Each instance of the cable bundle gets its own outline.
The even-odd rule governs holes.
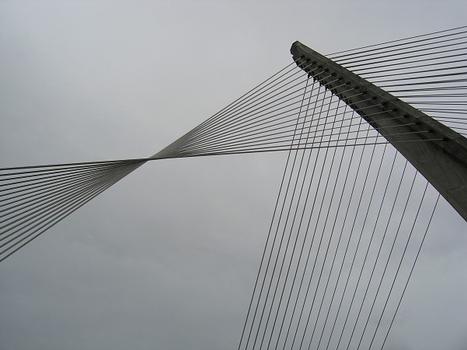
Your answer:
[[[250,91],[158,153],[155,157],[185,157],[281,151],[286,151],[291,147],[295,149],[304,148],[343,147],[347,141],[356,141],[360,145],[373,143],[379,131],[364,121],[357,115],[345,112],[342,105],[338,107],[338,99],[317,82],[312,80],[299,68],[288,65]],[[314,136],[313,141],[303,145],[301,137],[309,128]],[[330,113],[333,113],[334,118],[329,118]],[[333,112],[339,108],[338,114]],[[387,142],[381,138],[380,142]]]
[[[296,115],[296,128],[293,135],[268,235],[240,339],[238,349],[383,349],[386,343],[417,261],[440,196],[393,146],[385,143],[377,128],[362,122],[358,124],[365,133],[357,139],[343,136],[344,147],[332,147],[324,133],[313,133],[313,118],[323,118],[336,135],[346,135],[345,120],[354,118],[355,113],[334,95],[326,102],[315,100],[310,106],[320,105],[318,117],[314,110],[309,115],[307,103]],[[374,45],[331,55],[332,59],[428,114],[436,113],[437,120],[463,134],[462,121],[466,96],[463,91],[467,73],[459,63],[467,59],[463,41],[466,26],[451,30]],[[411,135],[419,132],[407,132],[399,142],[420,142],[441,141],[428,132],[412,140]],[[349,87],[350,98],[364,95],[357,88]],[[371,115],[376,122],[387,111]],[[439,55],[454,52],[455,60]],[[327,73],[323,70],[313,73],[313,77]],[[400,136],[386,129],[385,135]],[[305,69],[307,63],[298,61],[298,65]],[[304,87],[303,96],[306,101],[307,92]],[[404,116],[395,115],[402,122]],[[330,74],[322,79],[333,79]],[[411,126],[412,121],[400,126]],[[320,148],[323,138],[326,146]]]
[[[146,160],[128,160],[78,163],[55,165],[33,166],[0,169],[0,262],[4,260],[83,205],[144,163]]]
[[[158,157],[183,157],[277,151],[286,151],[292,143],[293,150],[303,147],[299,139],[292,138],[298,124],[298,132],[304,132],[311,125],[315,132],[324,136],[320,143],[311,142],[306,145],[307,148],[329,147],[339,147],[344,145],[346,140],[358,140],[360,145],[373,143],[378,133],[378,128],[367,124],[361,130],[359,117],[351,118],[337,113],[336,118],[343,123],[342,128],[338,128],[321,113],[319,106],[328,104],[332,97],[331,93],[314,81],[310,81],[302,69],[306,70],[307,62],[298,63],[301,67],[288,65],[236,100],[157,154]],[[434,118],[464,136],[467,131],[466,107],[467,71],[467,26],[434,33],[370,46],[330,55],[333,60]],[[297,121],[296,116],[305,110],[314,116],[307,120],[303,115]],[[350,88],[345,92],[354,92],[354,97],[362,95],[360,91]],[[408,138],[404,135],[405,142],[420,142],[419,138]],[[366,128],[372,134],[366,138]],[[315,72],[315,76],[324,72]],[[343,87],[344,83],[334,88]],[[425,141],[434,140],[427,137]],[[375,119],[380,116],[372,115]]]
[[[437,32],[383,43],[333,54],[328,57],[367,80],[380,87],[422,111],[461,134],[467,136],[467,100],[467,25]]]
[[[360,141],[346,139],[345,147],[308,148],[308,145],[321,141],[309,129],[304,136],[300,130],[295,136],[304,146],[298,149],[290,147],[270,227],[238,349],[358,349],[383,348],[412,273],[436,206],[437,198],[428,188],[428,184],[391,145],[379,143],[379,135],[367,145],[367,138]],[[333,108],[330,103],[323,109],[332,121],[339,113],[347,114],[345,105]],[[304,112],[296,118],[313,118]]]

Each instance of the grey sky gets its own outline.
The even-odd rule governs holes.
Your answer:
[[[153,154],[279,68],[290,62],[289,47],[297,39],[324,53],[466,24],[467,1],[253,1],[0,1],[0,162],[3,166],[136,157]],[[0,266],[0,349],[236,349],[273,206],[284,158],[281,154],[256,155],[158,161],[142,167]],[[467,239],[466,224],[442,201],[387,349],[459,349],[467,349]]]

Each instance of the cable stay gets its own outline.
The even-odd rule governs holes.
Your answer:
[[[6,259],[95,197],[147,162],[162,159],[270,152],[284,152],[285,163],[266,239],[252,293],[241,330],[238,350],[271,349],[314,349],[318,350],[383,349],[387,343],[441,196],[467,221],[467,34],[467,27],[463,26],[338,52],[324,56],[296,41],[291,48],[293,61],[279,70],[153,156],[143,158],[2,168],[0,172],[0,262]]]

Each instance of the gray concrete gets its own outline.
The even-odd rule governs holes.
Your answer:
[[[362,78],[317,52],[299,42],[295,42],[291,48],[292,55],[298,65],[336,95],[342,99],[385,137],[440,193],[456,210],[467,222],[467,139],[444,125],[380,88]]]

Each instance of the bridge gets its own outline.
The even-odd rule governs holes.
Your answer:
[[[447,30],[368,46],[326,55],[322,55],[301,43],[294,42],[291,49],[293,61],[153,156],[144,158],[0,168],[0,261],[4,261],[89,201],[147,162],[161,159],[271,152],[283,152],[286,158],[268,234],[237,349],[371,349],[384,348],[409,284],[439,200],[445,200],[467,221],[467,189],[466,92],[467,86],[465,26]]]

